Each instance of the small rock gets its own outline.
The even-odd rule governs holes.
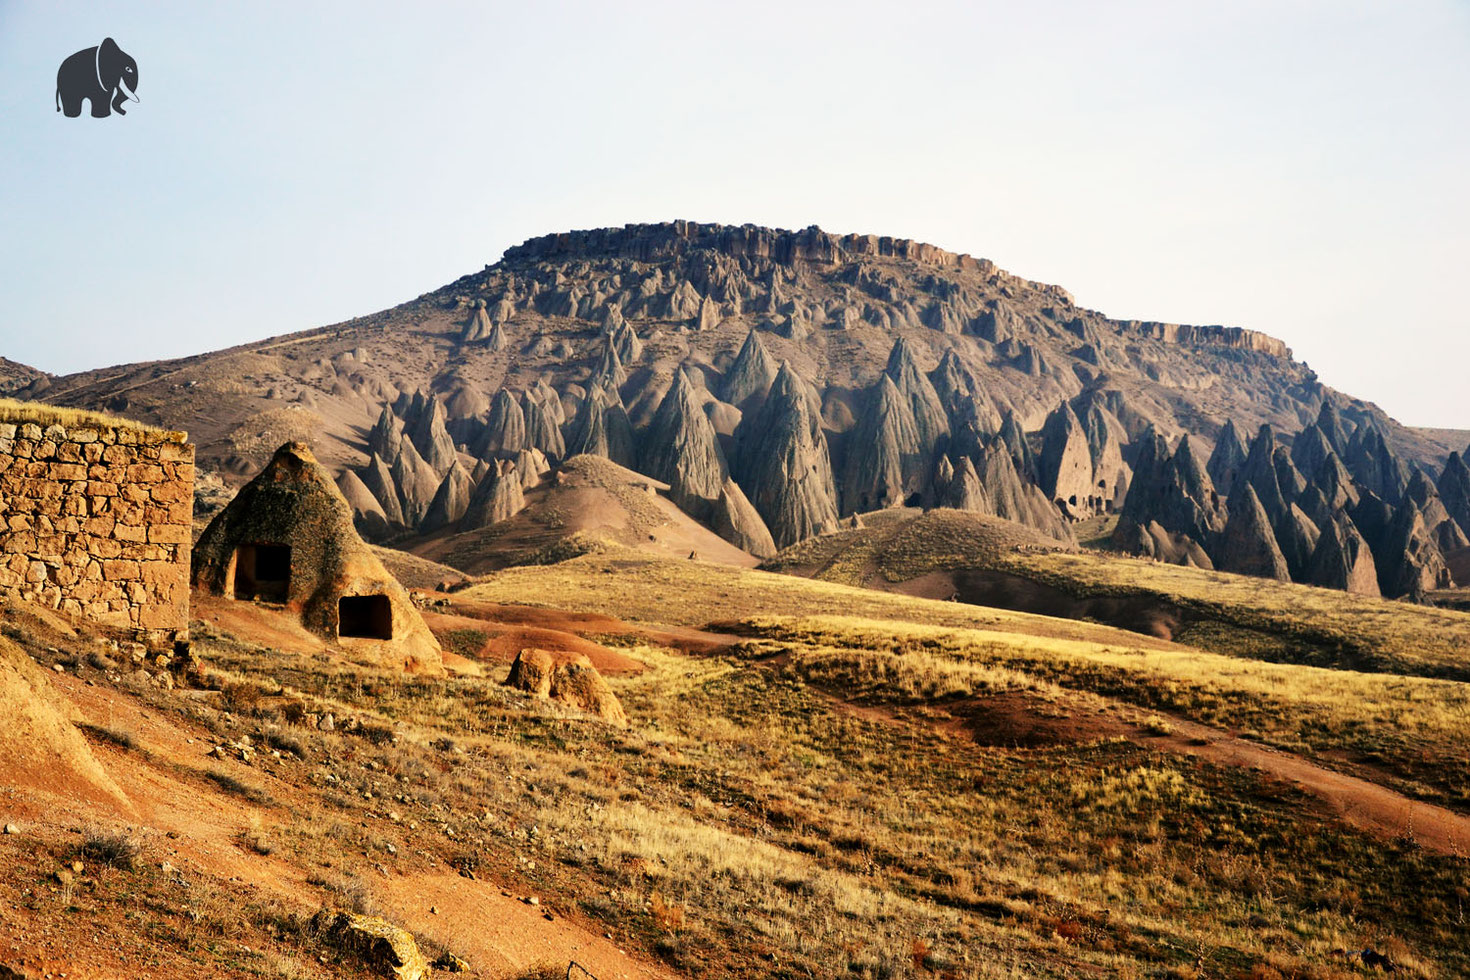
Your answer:
[[[55,672],[65,674],[65,669],[62,665],[58,663],[59,664],[53,664],[53,669]]]
[[[450,973],[461,973],[470,972],[470,967],[468,963],[451,953],[445,952],[432,963],[434,969]]]
[[[530,896],[525,899],[525,903],[534,906],[539,906],[540,904],[539,898],[535,896]]]
[[[431,906],[429,910],[430,914],[434,915],[438,915],[439,913],[437,906]]]
[[[16,825],[12,823],[6,823],[3,828],[3,833],[6,835],[18,835],[20,832],[20,828]]]

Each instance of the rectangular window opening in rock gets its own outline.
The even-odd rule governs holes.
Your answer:
[[[339,601],[338,635],[342,638],[365,638],[385,640],[392,640],[392,610],[387,595],[342,596]]]
[[[289,594],[291,559],[290,546],[275,544],[246,544],[237,547],[234,560],[233,594],[236,599],[285,602]]]

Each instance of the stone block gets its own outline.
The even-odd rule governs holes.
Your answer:
[[[111,536],[119,542],[144,542],[147,536],[146,529],[140,524],[130,524],[116,523]]]
[[[192,529],[181,525],[165,524],[157,524],[148,526],[147,539],[150,543],[173,544],[183,544],[190,543],[192,539]]]
[[[103,574],[105,579],[113,582],[134,580],[140,578],[141,574],[139,563],[135,561],[118,559],[102,561]]]
[[[163,504],[171,504],[192,498],[192,488],[187,484],[175,481],[156,483],[150,489],[150,494],[153,501]]]

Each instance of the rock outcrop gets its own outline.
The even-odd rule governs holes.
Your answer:
[[[789,364],[783,363],[766,399],[747,434],[737,445],[735,476],[770,531],[777,548],[794,542],[835,529],[838,520],[836,493],[827,443],[822,429],[819,405]]]
[[[441,649],[406,593],[355,531],[351,507],[304,443],[287,443],[275,452],[269,464],[212,520],[193,547],[192,576],[194,588],[216,595],[245,599],[258,597],[279,602],[298,613],[304,627],[359,655],[371,657],[383,666],[434,674],[443,672]]]
[[[468,509],[473,485],[471,474],[456,460],[445,475],[419,527],[420,532],[429,533],[443,527],[457,523]]]
[[[1376,568],[1370,548],[1351,520],[1344,516],[1323,525],[1317,546],[1311,559],[1306,581],[1317,586],[1344,590],[1354,594],[1375,597],[1381,595]]]
[[[1269,518],[1253,486],[1245,482],[1230,498],[1229,517],[1215,564],[1220,570],[1290,582],[1289,568],[1278,544]]]
[[[867,408],[850,436],[845,471],[842,513],[864,512],[904,505],[917,493],[927,467],[927,458],[909,402],[886,373],[878,382],[877,389],[867,400]]]
[[[1226,496],[1232,493],[1236,479],[1244,469],[1247,459],[1247,451],[1233,420],[1227,420],[1216,437],[1215,445],[1207,464],[1207,471],[1219,492]]]
[[[1091,452],[1084,429],[1070,405],[1064,403],[1048,416],[1042,431],[1043,445],[1038,461],[1039,475],[1038,485],[1068,517],[1077,521],[1098,511],[1100,504],[1094,488]]]
[[[588,658],[584,654],[558,655],[539,649],[522,649],[513,663],[506,684],[540,698],[564,704],[578,711],[593,715],[610,724],[627,726],[627,717],[618,699]]]
[[[758,557],[768,557],[776,552],[770,533],[737,484],[730,479],[729,468],[714,429],[702,407],[700,395],[686,372],[678,371],[643,438],[640,471],[670,485],[670,497],[682,510],[711,527],[721,536]]]
[[[519,471],[515,463],[507,460],[499,460],[493,463],[477,484],[459,523],[462,529],[485,527],[508,519],[525,506],[524,488]]]
[[[747,335],[735,359],[724,377],[722,390],[725,402],[739,405],[754,395],[764,395],[774,380],[778,370],[755,330],[751,330]]]

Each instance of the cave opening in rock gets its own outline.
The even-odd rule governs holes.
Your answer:
[[[339,600],[338,636],[344,638],[367,638],[385,640],[392,640],[392,611],[387,595],[342,596]]]
[[[291,549],[288,545],[258,543],[241,545],[236,548],[234,564],[233,594],[236,599],[257,599],[275,602],[285,602],[289,594],[291,562]]]

